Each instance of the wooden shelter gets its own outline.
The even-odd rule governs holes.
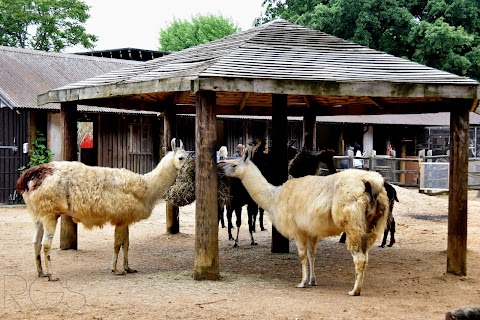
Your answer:
[[[287,115],[302,115],[304,119],[304,132],[313,132],[316,115],[451,112],[451,158],[447,263],[447,272],[461,275],[466,274],[468,115],[470,110],[475,110],[480,95],[477,81],[438,70],[380,52],[313,30],[280,19],[209,43],[194,47],[134,66],[52,90],[38,97],[38,104],[61,102],[66,132],[75,132],[67,125],[78,104],[89,104],[98,106],[163,111],[167,122],[177,113],[196,113],[196,233],[194,279],[219,279],[219,267],[215,149],[215,118],[217,114],[272,115],[272,154],[277,161],[273,165],[278,174],[275,183],[279,184],[287,179],[286,132]],[[288,243],[273,234],[272,252],[288,250]],[[165,137],[170,137],[169,129],[175,124],[165,125]],[[67,138],[64,148],[69,149],[72,145]]]

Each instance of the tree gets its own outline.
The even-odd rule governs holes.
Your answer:
[[[15,47],[35,49],[45,51],[54,51],[59,52],[68,47],[80,45],[88,49],[93,48],[98,37],[87,33],[84,24],[90,16],[88,13],[89,8],[85,3],[80,0],[0,0],[0,45]]]
[[[239,27],[230,20],[222,16],[208,15],[204,16],[198,15],[193,17],[191,22],[184,20],[180,20],[174,19],[170,26],[163,30],[160,30],[159,37],[159,50],[168,51],[179,51],[190,47],[209,42],[213,40],[219,39],[239,31]]]
[[[256,21],[256,25],[278,18],[282,18],[295,23],[328,33],[353,42],[453,73],[480,79],[480,11],[480,2],[476,0],[310,0],[306,1],[298,0],[264,0],[263,5],[265,11]]]

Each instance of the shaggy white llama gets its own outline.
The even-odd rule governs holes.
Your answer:
[[[318,240],[325,237],[339,235],[343,230],[347,235],[347,247],[351,252],[355,266],[355,284],[349,295],[360,295],[368,259],[368,251],[385,228],[388,211],[388,200],[383,177],[375,172],[352,169],[327,176],[309,176],[289,180],[280,186],[274,186],[265,179],[258,168],[250,159],[248,149],[243,157],[224,167],[227,176],[239,178],[254,201],[268,212],[273,225],[283,236],[295,239],[302,265],[302,280],[296,287],[305,287],[307,280],[307,257],[309,262],[310,276],[309,285],[316,285],[316,279],[314,271],[314,263]]]
[[[156,202],[163,197],[165,190],[173,184],[178,171],[187,157],[187,153],[183,148],[183,144],[180,139],[180,147],[175,147],[175,139],[171,140],[173,151],[167,153],[154,170],[144,175],[140,175],[125,169],[87,166],[79,162],[56,161],[31,168],[25,171],[19,178],[17,182],[17,191],[22,193],[28,210],[32,215],[36,225],[36,231],[33,239],[36,264],[39,277],[45,276],[52,280],[59,280],[53,275],[50,257],[50,252],[58,217],[63,214],[71,216],[75,222],[82,222],[86,228],[101,227],[108,223],[115,225],[113,266],[112,271],[118,274],[137,272],[129,268],[128,261],[129,233],[129,225],[149,217]],[[119,272],[117,268],[118,253],[122,246],[124,256],[123,271]],[[43,245],[43,250],[46,275],[43,271],[40,252]]]

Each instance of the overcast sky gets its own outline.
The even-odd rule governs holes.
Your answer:
[[[158,35],[160,30],[168,27],[174,18],[190,20],[192,16],[210,14],[220,15],[229,18],[243,30],[251,28],[254,19],[259,16],[263,9],[261,5],[263,0],[172,0],[166,1],[154,0],[83,0],[90,8],[89,12],[91,17],[86,24],[87,32],[98,36],[98,41],[95,50],[114,49],[128,47],[153,50],[158,50]],[[68,52],[85,51],[84,49],[72,48]]]

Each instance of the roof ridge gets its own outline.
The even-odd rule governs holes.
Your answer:
[[[119,64],[132,64],[139,63],[139,61],[120,59],[100,57],[84,55],[77,54],[73,53],[59,52],[49,52],[40,50],[23,48],[4,46],[0,46],[0,51],[12,52],[20,54],[40,56],[44,56],[62,58],[71,58],[81,60],[96,60],[104,62],[109,62]]]

